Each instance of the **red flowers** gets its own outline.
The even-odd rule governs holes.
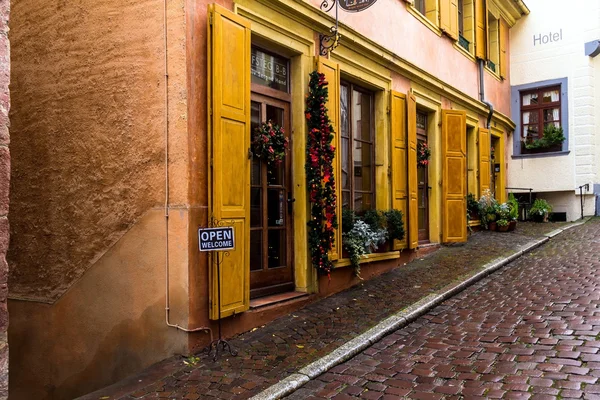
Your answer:
[[[253,136],[252,143],[253,154],[257,157],[264,159],[269,163],[277,165],[283,161],[288,147],[288,138],[285,137],[284,130],[270,120],[256,128]]]

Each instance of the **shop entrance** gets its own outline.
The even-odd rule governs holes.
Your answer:
[[[429,243],[429,189],[430,189],[428,181],[428,165],[421,165],[417,168],[418,190],[418,239],[420,244]],[[427,144],[427,116],[425,113],[417,112],[417,139],[418,149],[423,144]]]
[[[251,190],[250,264],[251,276],[250,281],[251,299],[277,293],[294,290],[292,258],[292,227],[291,214],[292,210],[291,175],[291,152],[288,151],[284,161],[278,165],[269,164],[257,157],[252,157]],[[253,92],[251,107],[251,136],[259,125],[268,121],[283,128],[286,136],[290,141],[290,103],[285,101]]]

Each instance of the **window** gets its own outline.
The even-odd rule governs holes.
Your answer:
[[[459,35],[458,44],[468,52],[472,54],[474,50],[475,34],[474,3],[474,0],[458,0],[458,21]]]
[[[341,179],[342,207],[359,212],[374,208],[374,154],[373,109],[374,101],[373,94],[364,89],[352,84],[342,82],[340,88],[341,119],[340,123],[341,139]]]
[[[562,78],[530,83],[511,87],[511,117],[516,124],[513,142],[513,157],[532,157],[568,154],[569,127],[568,102],[568,78]],[[554,144],[540,143],[548,147],[530,146],[533,141],[544,137],[544,129],[550,126],[561,128],[565,140],[561,143]],[[551,132],[556,138],[557,132]]]
[[[412,7],[420,14],[425,17],[426,21],[424,19],[423,22],[431,23],[433,27],[439,27],[438,2],[438,0],[414,0]]]
[[[549,126],[561,127],[561,105],[560,86],[554,86],[521,92],[521,122],[522,126],[521,137],[521,151],[523,154],[533,152],[525,147],[526,144],[531,144],[534,140],[542,138],[544,134],[544,129]],[[542,149],[536,149],[535,152],[546,151],[561,151],[561,145],[557,145]]]
[[[487,65],[490,69],[496,73],[500,74],[500,27],[499,18],[496,18],[490,11],[488,14],[488,41],[489,45],[488,52],[488,61]]]

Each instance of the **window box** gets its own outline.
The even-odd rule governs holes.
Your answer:
[[[468,52],[470,52],[470,43],[466,38],[461,35],[459,37],[458,44]]]

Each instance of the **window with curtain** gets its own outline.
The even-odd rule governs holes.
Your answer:
[[[546,127],[550,125],[561,127],[561,85],[521,92],[521,153],[525,154],[530,152],[525,148],[525,143],[530,143],[536,139],[542,138]],[[536,152],[544,152],[560,151],[561,148],[551,148],[537,150]]]
[[[340,89],[341,121],[340,125],[341,147],[339,154],[341,158],[341,184],[342,198],[342,207],[354,210],[359,213],[369,209],[375,208],[374,195],[374,125],[373,114],[374,98],[372,93],[360,87],[353,84],[342,82]]]

